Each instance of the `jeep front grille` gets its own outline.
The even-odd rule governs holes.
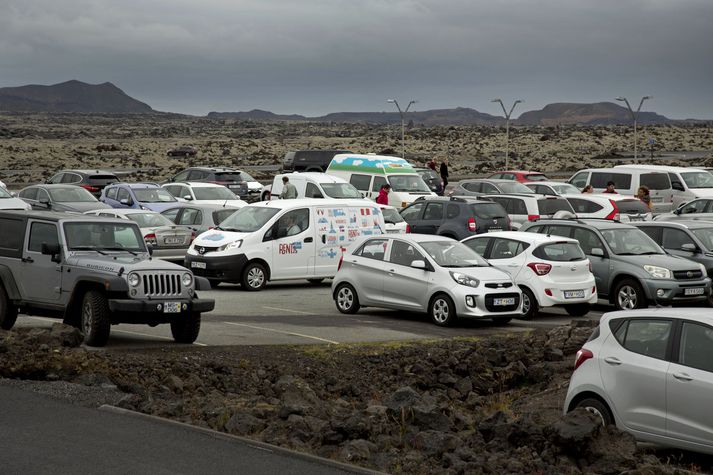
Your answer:
[[[171,296],[180,296],[182,292],[181,285],[181,278],[180,274],[145,274],[142,276],[143,280],[143,291],[145,296],[150,297],[156,296],[160,297]]]

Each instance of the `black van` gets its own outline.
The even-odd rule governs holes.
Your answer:
[[[310,172],[325,172],[333,157],[338,154],[354,153],[347,150],[302,150],[287,152],[283,161],[283,170],[299,172],[303,171]]]

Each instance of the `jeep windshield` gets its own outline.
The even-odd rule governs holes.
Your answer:
[[[261,228],[275,215],[280,211],[278,208],[270,208],[254,206],[246,206],[237,211],[220,223],[220,226],[215,228],[220,230],[238,232],[254,232]]]
[[[363,198],[359,192],[353,185],[346,183],[322,183],[321,185],[326,195],[332,198],[342,199],[349,198]]]
[[[51,198],[52,202],[94,202],[98,201],[90,192],[83,188],[76,186],[61,188],[51,188],[47,189]]]
[[[135,189],[133,190],[136,197],[139,202],[150,203],[159,203],[176,202],[177,200],[166,190],[162,188],[145,188],[143,189]]]
[[[647,235],[642,230],[628,228],[626,229],[606,229],[601,231],[601,233],[614,254],[618,255],[627,256],[665,254],[663,250]]]
[[[217,186],[215,187],[194,187],[193,191],[196,200],[237,200],[239,199],[236,195],[226,188],[222,186]]]
[[[134,252],[147,252],[143,238],[137,225],[133,223],[91,222],[70,222],[64,224],[64,233],[66,237],[68,251],[94,251],[101,252],[105,250]]]
[[[439,266],[449,268],[478,267],[488,267],[489,264],[484,259],[468,246],[456,241],[433,241],[431,242],[421,242],[420,245]]]
[[[388,179],[393,192],[420,192],[431,193],[430,189],[418,174],[414,174],[412,175],[389,175]]]

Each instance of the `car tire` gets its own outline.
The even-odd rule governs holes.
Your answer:
[[[241,283],[243,288],[250,291],[260,291],[266,286],[267,280],[267,270],[264,265],[256,262],[253,262],[246,266],[243,272],[243,275]]]
[[[339,312],[346,314],[353,314],[359,311],[360,306],[358,296],[355,289],[349,284],[344,283],[339,285],[334,292],[334,298],[336,306]]]
[[[0,285],[0,328],[4,330],[10,330],[15,324],[18,314],[18,308],[11,303],[5,290],[4,286]]]
[[[625,279],[618,283],[613,294],[614,305],[619,310],[629,310],[643,308],[647,307],[646,297],[640,284],[636,281],[632,279]]]
[[[85,343],[90,346],[100,347],[105,345],[109,338],[111,323],[111,314],[106,296],[101,292],[97,290],[89,290],[84,296],[81,309],[81,329],[85,336]]]
[[[171,332],[175,342],[186,344],[191,344],[195,342],[200,332],[201,320],[201,313],[193,313],[184,318],[179,318],[170,322]]]
[[[315,285],[319,285],[326,279],[322,278],[315,278],[313,279],[307,279],[310,284]]]
[[[582,408],[600,417],[603,426],[615,425],[615,422],[610,409],[603,402],[598,399],[592,398],[586,398],[576,404],[575,408]]]
[[[532,291],[527,288],[521,288],[522,294],[522,301],[523,313],[521,318],[524,320],[530,320],[538,313],[539,307],[536,299]]]
[[[591,309],[591,305],[587,303],[582,303],[578,304],[565,305],[565,309],[568,314],[573,317],[580,317],[584,316],[589,313],[590,309]]]
[[[444,294],[438,294],[432,298],[429,305],[429,314],[434,324],[438,326],[451,326],[457,319],[457,315],[455,305],[452,299],[448,296]]]
[[[221,283],[223,281],[213,279],[209,279],[209,282],[211,286],[211,289],[217,288]]]

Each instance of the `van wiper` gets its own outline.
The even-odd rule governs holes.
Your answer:
[[[129,249],[122,247],[103,247],[104,250],[113,251],[119,251],[128,252],[136,257],[137,253]]]
[[[94,246],[75,246],[70,248],[70,250],[75,251],[94,251],[99,253],[103,255],[107,255],[108,254],[99,249]]]

